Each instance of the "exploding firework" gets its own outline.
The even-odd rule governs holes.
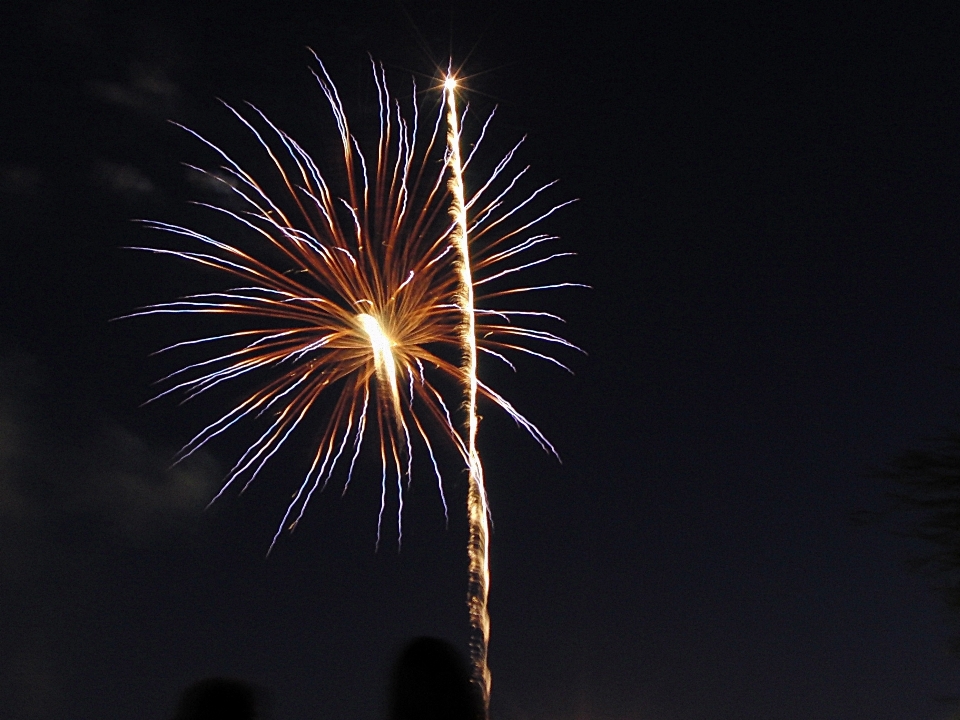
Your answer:
[[[534,209],[551,183],[520,194],[525,168],[515,169],[516,144],[468,194],[463,179],[494,114],[487,117],[466,160],[461,156],[461,115],[457,103],[457,81],[449,74],[442,85],[443,96],[423,127],[415,86],[407,104],[390,96],[383,67],[372,66],[380,116],[376,147],[365,149],[352,132],[335,86],[319,59],[316,79],[333,113],[342,152],[332,168],[321,167],[297,142],[252,105],[243,112],[227,107],[252,135],[272,167],[274,194],[215,144],[184,128],[218,154],[223,163],[217,171],[198,170],[230,190],[238,202],[203,206],[234,221],[243,240],[226,242],[181,226],[147,220],[148,227],[188,238],[197,249],[136,248],[201,264],[234,278],[235,287],[145,307],[130,315],[205,314],[236,317],[244,322],[242,329],[179,342],[159,352],[198,346],[210,348],[209,356],[163,377],[166,387],[153,399],[180,392],[189,400],[225,383],[247,382],[248,395],[186,443],[177,458],[184,459],[238,423],[259,420],[263,431],[232,466],[217,497],[237,483],[246,488],[298,429],[314,431],[312,459],[270,544],[300,521],[313,495],[328,484],[338,467],[346,466],[344,490],[349,486],[365,439],[371,438],[379,454],[381,495],[377,543],[391,486],[395,489],[401,538],[404,491],[411,481],[415,448],[426,449],[445,514],[447,505],[434,442],[449,442],[468,468],[470,619],[476,635],[472,643],[476,675],[486,701],[489,697],[487,592],[489,587],[487,505],[482,468],[476,446],[478,396],[499,406],[549,452],[555,451],[540,431],[497,392],[477,378],[477,356],[480,351],[513,367],[507,355],[518,351],[564,366],[548,352],[551,346],[575,347],[554,333],[528,323],[560,319],[550,313],[490,306],[499,299],[533,291],[572,286],[576,283],[512,286],[510,276],[570,254],[545,251],[556,236],[537,232],[533,226],[569,202]],[[461,396],[449,398],[449,386],[460,387]]]

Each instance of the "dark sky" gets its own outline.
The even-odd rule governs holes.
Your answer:
[[[521,159],[542,182],[560,178],[559,195],[580,200],[548,223],[577,258],[554,267],[552,278],[589,283],[594,289],[542,297],[544,307],[567,317],[566,335],[589,353],[567,358],[576,374],[526,362],[515,377],[493,366],[480,368],[552,440],[564,462],[547,457],[507,419],[488,408],[480,437],[493,511],[493,717],[503,720],[945,719],[951,707],[936,698],[960,694],[957,663],[948,654],[950,623],[926,580],[905,571],[910,542],[851,522],[853,513],[882,507],[885,488],[868,470],[956,424],[960,398],[960,30],[951,3],[637,3],[441,3],[213,2],[26,2],[4,14],[0,184],[0,715],[11,718],[168,718],[183,687],[208,674],[236,675],[270,691],[275,718],[383,718],[387,670],[403,641],[421,633],[466,643],[464,483],[449,467],[452,514],[447,530],[428,474],[410,495],[401,551],[391,536],[374,552],[380,477],[370,468],[345,495],[325,493],[268,559],[264,554],[308,451],[278,460],[239,498],[233,491],[203,511],[244,440],[242,431],[186,466],[167,471],[172,454],[221,408],[170,401],[140,407],[175,360],[149,354],[191,332],[180,320],[109,321],[140,305],[206,289],[209,275],[122,247],[160,242],[131,219],[204,224],[189,202],[204,193],[180,163],[213,163],[200,144],[165,121],[174,119],[238,150],[255,149],[216,99],[254,102],[305,146],[322,150],[330,129],[310,73],[310,45],[328,66],[350,110],[371,103],[368,52],[383,62],[399,87],[452,56],[469,73],[475,108],[498,107],[490,149],[499,153],[527,134]]]

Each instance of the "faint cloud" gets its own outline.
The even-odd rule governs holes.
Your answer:
[[[151,447],[139,437],[120,427],[105,429],[101,439],[102,449],[100,456],[108,459],[102,469],[94,474],[101,515],[107,516],[126,537],[152,541],[157,535],[179,531],[196,519],[214,494],[215,465],[208,456],[201,456],[171,467],[172,449]]]
[[[106,161],[100,161],[94,165],[93,173],[95,181],[101,186],[117,194],[130,197],[150,195],[156,192],[155,186],[151,180],[138,169],[128,164],[123,164]]]
[[[189,532],[216,491],[218,475],[216,465],[210,457],[198,452],[187,462],[170,467],[175,448],[158,446],[106,418],[76,411],[61,391],[53,392],[35,360],[23,353],[10,353],[0,357],[0,526],[0,554],[29,548],[29,533],[80,517],[92,519],[91,527],[106,527],[138,545]]]
[[[13,195],[24,196],[33,196],[37,194],[41,186],[43,178],[41,171],[35,168],[16,164],[5,164],[0,167],[0,192]]]
[[[89,91],[95,97],[112,106],[153,116],[168,116],[174,113],[179,97],[179,89],[160,66],[136,62],[130,65],[128,79],[124,82],[97,80],[89,84]]]

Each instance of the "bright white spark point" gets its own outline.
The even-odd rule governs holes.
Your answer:
[[[453,77],[447,77],[444,83],[445,90],[449,91],[453,91],[457,86],[457,80]]]

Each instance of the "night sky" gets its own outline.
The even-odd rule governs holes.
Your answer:
[[[257,148],[217,100],[254,103],[320,158],[331,143],[328,110],[309,72],[312,47],[328,67],[351,114],[373,107],[368,53],[385,64],[394,87],[422,84],[451,56],[470,78],[467,96],[481,114],[498,107],[488,151],[500,154],[526,134],[519,158],[539,182],[560,179],[555,197],[580,199],[546,224],[576,256],[542,275],[593,287],[542,295],[543,307],[566,317],[565,335],[587,352],[564,355],[574,375],[541,362],[520,362],[517,375],[487,362],[480,372],[551,438],[563,462],[548,457],[504,415],[486,407],[480,437],[492,507],[492,717],[501,720],[943,719],[952,709],[942,698],[960,695],[960,667],[948,652],[951,623],[929,581],[906,570],[918,547],[884,529],[852,523],[854,514],[883,508],[885,487],[870,470],[960,422],[960,26],[951,3],[635,3],[571,2],[397,3],[46,0],[4,5],[0,149],[0,715],[15,718],[170,718],[183,687],[210,674],[243,678],[269,693],[274,718],[383,718],[388,670],[402,643],[419,634],[442,636],[467,649],[465,480],[455,463],[445,466],[452,511],[448,529],[429,472],[414,478],[399,550],[391,527],[375,551],[380,472],[368,461],[344,498],[334,489],[315,500],[302,524],[264,557],[289,496],[309,462],[309,448],[284,454],[240,497],[233,491],[203,510],[250,435],[240,430],[184,466],[168,469],[173,453],[223,407],[171,399],[141,407],[178,360],[150,354],[195,330],[177,318],[111,321],[137,307],[209,288],[209,273],[124,248],[166,241],[131,220],[145,218],[212,228],[190,201],[211,199],[182,162],[213,166],[217,158],[168,120],[184,123],[242,155]]]

